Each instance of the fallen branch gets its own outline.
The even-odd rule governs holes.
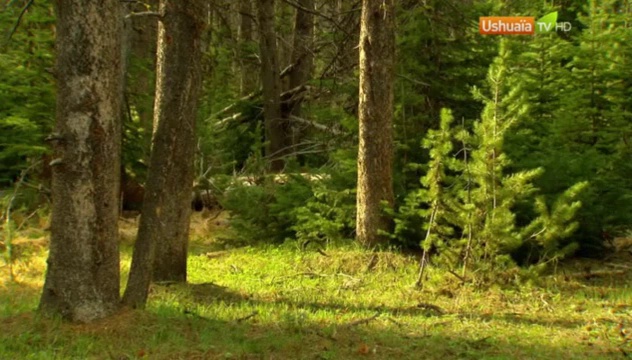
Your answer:
[[[423,302],[416,305],[416,308],[421,309],[430,310],[435,312],[440,315],[446,314],[445,313],[445,311],[439,307],[433,304]]]
[[[351,322],[343,325],[340,327],[344,328],[348,328],[359,325],[365,324],[370,322],[374,320],[379,317],[380,313],[379,312],[370,317],[357,320]]]
[[[257,311],[255,311],[250,314],[244,317],[236,319],[237,322],[241,322],[249,319],[254,317],[258,315],[260,313]]]

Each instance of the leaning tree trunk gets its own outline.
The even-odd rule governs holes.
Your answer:
[[[204,33],[207,13],[206,8],[207,2],[203,0],[162,0],[160,4],[161,21],[159,25],[156,94],[154,114],[154,132],[150,163],[137,241],[135,245],[129,280],[123,301],[127,306],[142,307],[146,302],[150,280],[186,282],[187,273],[187,254],[191,207],[191,196],[194,177],[195,129],[197,103],[201,86],[201,71],[202,37]]]
[[[261,75],[263,91],[266,146],[266,155],[271,161],[270,167],[273,172],[277,172],[283,169],[284,165],[283,157],[287,151],[286,145],[288,137],[281,114],[281,106],[280,102],[281,86],[279,75],[279,67],[277,57],[276,32],[274,26],[274,0],[258,0],[258,13],[260,36],[261,70]]]
[[[392,207],[394,200],[392,181],[393,141],[392,129],[393,117],[393,84],[395,43],[394,26],[394,0],[363,0],[360,41],[359,118],[358,182],[357,189],[357,221],[356,226],[357,240],[365,246],[376,246],[387,239],[379,234],[379,230],[389,230],[390,222],[382,211],[382,201]]]
[[[98,3],[88,0],[58,0],[56,4],[57,22],[56,52],[57,100],[55,133],[48,137],[54,148],[52,191],[53,202],[52,209],[50,250],[44,287],[40,302],[40,310],[47,314],[59,315],[71,321],[86,322],[105,317],[116,311],[119,303],[118,199],[120,176],[120,140],[121,128],[120,117],[122,86],[121,55],[121,32],[122,26],[121,5],[118,0],[105,0]]]

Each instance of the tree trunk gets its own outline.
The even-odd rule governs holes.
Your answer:
[[[391,207],[394,202],[392,179],[393,144],[392,124],[393,120],[393,88],[395,41],[394,28],[394,0],[363,0],[360,41],[359,115],[359,135],[356,233],[358,242],[366,246],[374,246],[384,242],[386,238],[379,235],[379,230],[389,230],[391,224],[389,219],[382,211],[383,200]]]
[[[138,235],[134,250],[129,280],[123,301],[127,306],[140,307],[145,306],[150,280],[186,282],[187,273],[187,255],[192,187],[194,178],[195,128],[197,103],[201,86],[201,72],[202,38],[206,23],[206,0],[162,0],[160,4],[161,21],[159,25],[156,93],[154,113],[154,127],[153,142]]]
[[[273,172],[277,172],[283,169],[284,165],[283,156],[287,150],[286,145],[287,134],[284,128],[284,123],[281,114],[281,110],[280,97],[281,89],[277,56],[276,33],[274,26],[274,0],[258,0],[258,12],[260,36],[261,74],[263,92],[265,127],[266,149],[266,155],[271,161],[270,167]]]
[[[134,106],[140,121],[140,126],[144,128],[147,135],[146,144],[148,150],[151,139],[153,120],[153,96],[155,89],[154,69],[156,68],[156,52],[158,20],[153,16],[141,16],[130,19],[133,25],[130,36],[130,50],[131,60],[135,62],[136,66],[128,72],[128,80],[127,87],[128,99]],[[142,4],[134,4],[133,8],[138,12],[149,10],[156,11],[158,7],[158,0],[144,0]],[[148,157],[143,160],[149,161]],[[149,5],[149,9],[145,8]]]
[[[241,67],[240,72],[240,92],[242,96],[244,96],[251,93],[257,89],[257,78],[251,75],[256,72],[255,54],[256,50],[253,40],[253,21],[252,0],[239,0],[239,16],[240,20],[239,29],[239,59]]]
[[[297,8],[294,28],[293,49],[291,62],[294,66],[289,75],[289,89],[293,89],[306,83],[310,79],[313,63],[313,42],[314,14],[298,9]],[[299,143],[302,136],[301,126],[295,126],[292,132],[292,144],[295,145]],[[290,116],[301,117],[301,101],[296,101],[292,107],[290,112]],[[314,8],[314,0],[301,0],[297,3],[303,8],[313,10]]]
[[[56,63],[57,85],[56,125],[53,144],[53,162],[51,238],[47,272],[40,302],[40,311],[78,322],[86,322],[105,317],[116,311],[119,303],[119,287],[118,208],[120,173],[122,71],[121,66],[121,31],[122,27],[121,4],[116,0],[105,0],[98,3],[87,0],[57,0],[56,5],[57,20]]]

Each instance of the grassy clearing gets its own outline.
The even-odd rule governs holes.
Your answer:
[[[60,321],[40,318],[33,312],[37,305],[45,267],[46,251],[45,233],[36,229],[26,229],[17,238],[18,259],[15,265],[17,283],[10,283],[6,265],[0,269],[0,359],[61,359],[348,359],[361,358],[384,359],[603,359],[623,358],[632,348],[626,341],[627,326],[632,326],[632,268],[625,264],[631,260],[623,255],[607,262],[585,261],[566,264],[558,269],[558,275],[543,279],[542,285],[478,290],[458,284],[456,278],[435,276],[423,292],[410,287],[415,281],[417,262],[414,257],[389,252],[371,253],[352,246],[326,249],[325,255],[314,251],[301,252],[293,246],[224,249],[212,237],[221,232],[222,220],[208,220],[195,216],[191,248],[189,284],[153,285],[147,311],[125,311],[114,317],[90,325],[69,325]],[[121,220],[123,280],[127,274],[135,223],[128,220]],[[588,266],[592,267],[592,276],[574,276],[585,272]]]

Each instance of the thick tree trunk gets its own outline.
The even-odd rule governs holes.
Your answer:
[[[357,240],[367,246],[376,246],[387,239],[379,234],[379,230],[389,230],[391,221],[383,214],[381,202],[385,201],[391,207],[394,202],[392,180],[393,136],[392,132],[393,114],[393,88],[395,41],[394,28],[394,0],[363,0],[360,42],[359,125],[358,177],[357,194],[357,222],[356,226]]]
[[[271,161],[270,169],[274,172],[282,170],[284,166],[284,162],[283,157],[287,151],[286,143],[288,136],[285,130],[284,123],[281,114],[281,106],[280,101],[281,85],[279,75],[279,67],[277,57],[276,32],[274,25],[274,0],[258,0],[258,12],[260,39],[261,67],[261,75],[263,91],[266,147],[266,155]]]
[[[195,128],[197,103],[201,86],[201,64],[202,36],[205,30],[207,12],[205,0],[162,0],[160,6],[162,17],[159,27],[158,44],[156,95],[155,103],[153,144],[137,241],[135,245],[130,276],[123,302],[131,307],[142,307],[146,302],[149,284],[152,279],[156,281],[186,281],[188,240],[190,220],[192,187],[194,178]]]
[[[297,8],[295,20],[293,44],[293,49],[291,62],[294,66],[289,75],[289,89],[293,89],[306,83],[310,78],[313,65],[313,42],[314,14],[298,9]],[[295,126],[292,132],[292,144],[295,145],[299,143],[302,136],[301,126]],[[301,101],[296,101],[292,107],[290,112],[290,116],[301,117]],[[297,3],[303,8],[313,10],[314,8],[314,0],[301,0]]]
[[[122,88],[121,49],[121,30],[122,26],[121,5],[118,0],[106,0],[98,3],[87,0],[58,0],[56,4],[57,20],[57,35],[56,46],[57,102],[55,135],[51,137],[54,147],[53,164],[51,238],[47,272],[39,309],[46,314],[60,315],[71,321],[86,322],[105,317],[116,311],[119,303],[118,201],[120,181],[120,116]]]

